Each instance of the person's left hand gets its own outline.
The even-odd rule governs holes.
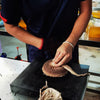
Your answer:
[[[67,43],[63,43],[57,50],[55,56],[53,60],[53,65],[56,66],[60,66],[69,62],[72,58],[72,53],[73,49],[71,45]]]

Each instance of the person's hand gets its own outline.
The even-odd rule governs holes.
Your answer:
[[[53,65],[56,66],[60,66],[67,63],[72,59],[72,55],[73,47],[68,43],[62,43],[62,44],[57,50],[55,56],[53,60]]]

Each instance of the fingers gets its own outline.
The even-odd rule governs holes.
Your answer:
[[[69,54],[68,54],[64,56],[63,59],[55,66],[60,66],[67,63],[71,60],[71,58]]]
[[[52,65],[56,66],[60,66],[69,62],[71,59],[72,58],[69,53],[65,54],[64,53],[60,53],[60,54],[56,56],[58,58],[54,59],[54,64]]]
[[[69,62],[72,58],[72,47],[68,44],[64,45],[66,44],[62,44],[57,50],[56,54],[53,60],[53,65],[56,66],[60,66]]]
[[[55,64],[59,63],[64,56],[61,52],[58,52],[53,61]]]
[[[56,54],[53,60],[54,64],[55,63],[59,62],[57,60],[60,54],[59,50],[57,53],[56,51]]]

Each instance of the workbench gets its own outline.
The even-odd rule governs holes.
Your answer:
[[[39,68],[40,70],[42,64],[40,60],[38,62],[37,60],[31,63],[31,64],[28,62],[19,61],[5,58],[0,58],[0,96],[1,100],[38,100],[36,99],[38,98],[34,99],[34,94],[36,98],[39,95],[37,95],[39,91],[40,88],[45,85],[45,80],[49,81],[48,82],[48,86],[51,87],[55,88],[62,91],[66,91],[67,92],[62,92],[62,96],[63,95],[67,96],[65,95],[67,94],[68,100],[83,100],[87,84],[88,78],[88,76],[84,77],[82,77],[78,78],[69,74],[69,75],[62,78],[53,79],[48,77],[44,76],[41,71],[37,71],[39,72],[35,71],[39,69],[36,68]],[[76,68],[74,67],[74,70],[79,73],[81,72],[83,73],[88,72],[89,66],[85,65],[80,65],[74,64],[73,66],[78,66]],[[58,86],[61,84],[63,84],[64,85]],[[60,84],[58,84],[56,83],[60,82]],[[66,87],[67,91],[65,90]],[[64,83],[63,82],[64,79]],[[64,87],[65,84],[65,88]],[[65,98],[64,100],[66,100]],[[78,68],[79,67],[81,68]]]

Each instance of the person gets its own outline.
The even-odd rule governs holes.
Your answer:
[[[1,17],[3,19],[5,28],[8,33],[20,40],[26,43],[28,47],[29,57],[29,61],[32,62],[35,58],[52,59],[55,66],[60,66],[67,63],[71,62],[75,62],[78,63],[78,45],[77,43],[80,37],[85,30],[91,15],[91,8],[92,0],[2,0],[2,4]],[[25,22],[27,26],[27,30],[25,30],[19,27],[18,24],[21,18],[22,19],[25,21]],[[80,12],[79,14],[78,16],[78,12]]]

